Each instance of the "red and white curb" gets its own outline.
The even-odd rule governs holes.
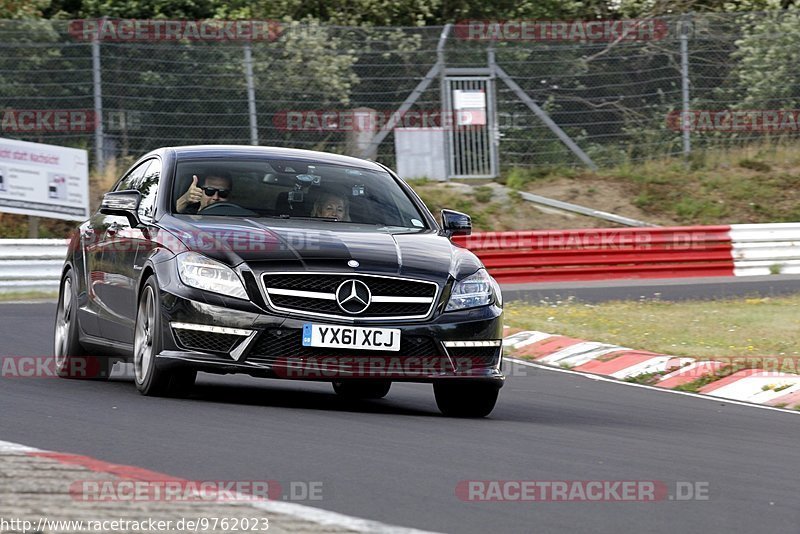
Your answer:
[[[665,355],[608,344],[588,341],[537,331],[520,331],[504,337],[503,344],[510,356],[522,357],[545,365],[568,369],[572,371],[623,379],[632,378],[653,373],[660,374],[653,385],[660,388],[671,389],[691,382],[717,371],[723,366],[723,362]],[[800,375],[796,374],[755,369],[744,369],[698,388],[699,393],[726,399],[790,408],[800,407]]]
[[[300,504],[262,499],[255,499],[251,496],[242,496],[241,502],[265,512],[279,514],[319,525],[321,533],[325,531],[325,527],[336,528],[363,533],[396,534],[436,534],[432,532],[396,526],[328,511]],[[63,464],[79,467],[98,473],[103,473],[124,480],[155,481],[175,481],[188,482],[183,479],[137,467],[110,463],[86,456],[42,450],[20,444],[0,440],[0,455],[18,454],[55,460]]]
[[[756,369],[745,369],[700,388],[700,392],[715,396],[738,399],[756,403],[773,405],[784,404],[791,398],[796,398],[796,394],[800,391],[800,376],[786,373],[767,372]]]

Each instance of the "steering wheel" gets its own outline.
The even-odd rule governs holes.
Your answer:
[[[207,215],[223,215],[246,216],[257,216],[257,213],[234,203],[228,202],[215,202],[198,211],[198,214]]]

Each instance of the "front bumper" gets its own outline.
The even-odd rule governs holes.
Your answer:
[[[504,380],[502,369],[502,308],[490,306],[440,314],[430,321],[410,323],[372,322],[365,326],[379,328],[395,328],[401,330],[401,351],[392,353],[358,350],[303,348],[301,341],[303,325],[310,322],[346,326],[354,324],[327,319],[320,320],[268,314],[253,305],[250,312],[241,307],[220,306],[226,299],[213,298],[213,304],[200,301],[202,294],[194,294],[191,299],[162,289],[161,293],[163,336],[163,351],[157,355],[158,365],[166,367],[189,367],[201,371],[221,374],[241,373],[262,377],[302,380],[333,381],[352,379],[389,379],[393,381],[432,382],[446,379],[491,382],[501,387]],[[491,346],[468,347],[452,346],[454,342],[477,341],[490,342]]]

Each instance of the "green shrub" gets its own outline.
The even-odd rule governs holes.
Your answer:
[[[743,159],[738,162],[739,166],[743,168],[753,170],[759,172],[767,172],[771,171],[772,167],[768,164],[764,162],[756,160],[750,159]]]
[[[473,195],[476,201],[480,203],[490,203],[493,195],[493,189],[488,186],[478,186],[473,191]]]

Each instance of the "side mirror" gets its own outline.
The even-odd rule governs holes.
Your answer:
[[[100,211],[102,214],[109,215],[123,216],[127,218],[132,228],[139,226],[141,222],[138,216],[138,210],[141,199],[141,195],[139,191],[133,190],[119,191],[109,192],[104,195],[101,204]]]
[[[469,215],[459,212],[446,209],[441,210],[442,225],[443,229],[447,234],[448,236],[463,235],[470,235],[472,231],[471,219]]]

